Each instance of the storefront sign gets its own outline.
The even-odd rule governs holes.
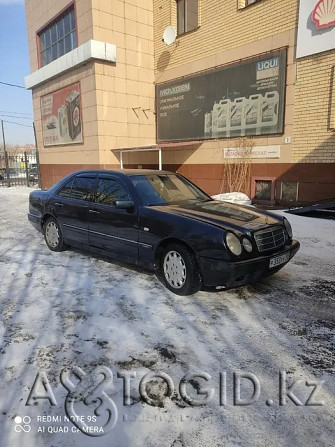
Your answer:
[[[330,50],[335,48],[335,0],[300,0],[299,17],[297,48],[297,58],[298,58]]]
[[[189,76],[178,81],[174,81],[156,86],[157,133],[158,141],[174,141],[204,139],[223,138],[250,135],[261,135],[278,134],[283,132],[283,121],[285,94],[286,70],[286,50],[269,53],[265,56],[244,61],[218,69],[197,75]]]
[[[253,146],[250,152],[249,150],[244,148],[224,148],[224,159],[240,159],[244,158],[257,159],[280,158],[280,154],[281,146]]]
[[[41,110],[44,146],[50,146],[79,143],[83,142],[82,133],[81,108],[80,101],[80,84],[77,83],[47,95],[41,97]]]

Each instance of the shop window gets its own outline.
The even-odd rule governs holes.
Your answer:
[[[198,0],[177,0],[177,34],[180,35],[193,30],[198,27]]]
[[[252,177],[252,199],[255,203],[272,205],[274,203],[275,183],[275,178],[263,177]]]
[[[39,33],[40,65],[44,66],[57,59],[77,47],[76,23],[75,18],[74,8],[72,7],[64,13]]]
[[[262,1],[260,0],[238,0],[238,9],[242,9],[253,4]]]
[[[270,201],[271,199],[271,181],[269,180],[256,180],[255,191],[255,199],[258,200],[263,200]]]
[[[298,200],[298,182],[291,182],[285,181],[287,182],[281,182],[281,200],[285,201],[286,202],[294,202]]]

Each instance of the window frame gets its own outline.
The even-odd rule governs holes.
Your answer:
[[[74,177],[73,181],[69,198],[72,200],[74,200],[86,203],[93,203],[95,202],[95,198],[97,185],[97,176],[94,174],[79,174]],[[76,182],[78,182],[82,179],[84,179],[84,181],[91,180],[93,180],[93,187],[89,189],[89,188],[86,187],[86,198],[77,197],[73,197],[72,195],[73,191],[77,186],[76,187]]]
[[[186,29],[188,20],[187,15],[187,2],[192,0],[176,0],[176,4],[177,22],[177,37],[181,36],[194,31],[198,29],[199,27],[199,6],[200,0],[193,0],[196,1],[197,3],[197,24],[194,28],[190,29]],[[179,25],[180,21],[179,16],[180,18],[179,11],[179,4],[183,3],[183,31],[179,32]]]
[[[72,187],[74,180],[75,177],[73,177],[61,185],[61,187],[57,190],[56,195],[56,196],[61,198],[64,199],[64,198],[69,200],[72,188]],[[60,194],[69,183],[70,185],[69,190],[69,194],[67,195],[60,195]]]
[[[238,2],[238,9],[241,10],[251,6],[260,2],[262,0],[237,0]]]
[[[282,180],[280,186],[280,200],[287,202],[291,202],[298,201],[299,195],[299,182],[297,181]],[[284,183],[291,183],[296,185],[295,198],[294,200],[288,200],[285,198],[283,198],[284,188]]]
[[[98,175],[95,188],[95,194],[94,201],[95,205],[102,206],[100,207],[116,208],[116,204],[114,203],[104,203],[99,201],[98,196],[98,192],[101,180],[102,181],[110,180],[119,184],[123,189],[128,196],[128,199],[123,199],[119,198],[118,200],[117,198],[112,202],[121,201],[129,201],[127,200],[134,201],[133,197],[131,193],[122,180],[118,177],[111,176],[107,174],[100,174],[102,175]]]
[[[43,64],[42,57],[42,46],[41,35],[46,31],[51,28],[55,25],[65,16],[73,11],[75,26],[67,35],[71,35],[75,32],[76,45],[72,48],[68,52],[78,47],[78,23],[76,9],[76,4],[74,0],[72,0],[68,5],[63,8],[60,12],[40,28],[36,32],[36,42],[38,63],[38,67],[41,68],[46,66],[60,57],[68,53],[64,52],[61,56],[57,56],[54,60],[52,57],[51,61]],[[64,34],[61,39],[56,40],[57,45],[60,40],[64,40],[64,46],[65,44],[65,29]],[[72,46],[72,41],[70,45]],[[52,45],[49,47],[52,48]],[[57,33],[57,27],[56,30]]]
[[[276,179],[275,177],[257,176],[252,176],[251,179],[251,198],[253,202],[254,203],[264,205],[273,205],[275,201],[275,187]],[[256,198],[256,182],[259,181],[267,181],[271,182],[271,195],[270,200]]]
[[[95,198],[97,186],[97,175],[95,174],[83,173],[72,176],[68,181],[66,181],[57,191],[55,195],[61,199],[73,200],[82,202],[87,203],[95,203]],[[82,179],[80,178],[94,180],[94,185],[92,190],[92,195],[90,199],[90,200],[78,198],[79,197],[73,197],[71,196],[73,188],[74,185],[77,179]],[[70,183],[71,185],[69,195],[66,196],[60,195],[61,191]]]

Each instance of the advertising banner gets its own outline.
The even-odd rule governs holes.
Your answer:
[[[330,50],[335,48],[335,0],[300,0],[297,48],[296,58],[299,58],[318,53]]]
[[[50,94],[41,97],[41,110],[44,146],[50,146],[79,143],[83,143],[80,97],[80,84],[76,83]]]
[[[279,134],[283,132],[286,74],[286,50],[282,50],[231,65],[225,67],[156,86],[157,138],[158,142],[236,137],[238,136]]]

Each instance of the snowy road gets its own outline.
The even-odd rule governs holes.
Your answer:
[[[161,447],[240,446],[246,447],[301,446],[334,446],[334,402],[335,222],[287,215],[302,246],[296,257],[279,273],[254,285],[219,293],[202,291],[191,297],[178,297],[167,291],[153,273],[72,250],[56,254],[48,250],[42,237],[26,221],[29,188],[0,189],[0,330],[1,340],[0,375],[0,445],[4,447],[69,446]],[[72,422],[67,422],[64,404],[70,393],[60,382],[61,370],[78,366],[86,375],[82,383],[72,377],[74,393],[95,396],[103,395],[103,401],[111,411],[114,427],[107,423],[104,435],[94,437],[81,433]],[[72,408],[93,428],[106,425],[106,412],[94,417],[97,399],[86,406],[76,400]],[[139,384],[144,375],[161,371],[171,378],[173,385],[160,378],[147,382],[147,395],[158,402],[157,406],[148,405],[140,395]],[[205,374],[208,380],[188,377],[186,392],[195,403],[207,398],[207,403],[200,406],[191,405],[180,397],[179,383],[185,374]],[[130,380],[130,402],[123,402],[124,379],[116,375],[133,371],[137,375]],[[102,385],[107,394],[93,388],[104,376],[100,374],[103,367],[107,378],[109,369],[113,372],[113,381],[106,378]],[[239,374],[250,373],[248,377],[240,377],[241,399],[252,404],[241,405],[237,391]]]

